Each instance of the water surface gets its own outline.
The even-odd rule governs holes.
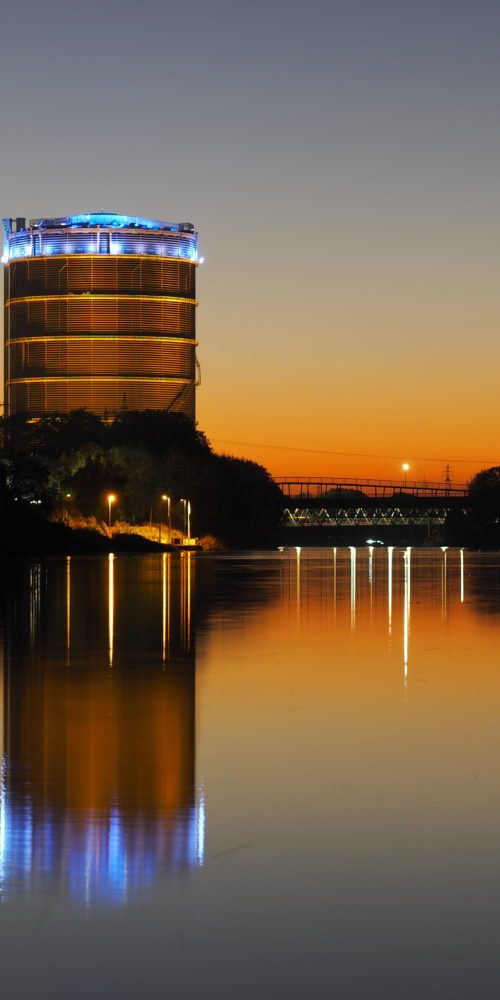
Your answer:
[[[497,995],[499,982],[500,844],[499,766],[500,752],[500,556],[451,551],[367,548],[228,555],[173,555],[37,561],[13,566],[3,579],[1,662],[0,936],[5,997],[208,997],[487,998]]]

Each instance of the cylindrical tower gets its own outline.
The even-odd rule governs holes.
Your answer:
[[[184,413],[194,421],[196,372],[195,351],[195,272],[197,261],[197,234],[190,223],[175,223],[104,213],[32,220],[27,226],[24,218],[4,220],[5,242],[5,407],[7,415],[26,412],[36,415],[86,408],[99,414],[127,409],[164,409]]]

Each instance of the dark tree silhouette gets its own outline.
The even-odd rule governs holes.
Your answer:
[[[117,495],[115,516],[132,522],[157,521],[164,511],[161,497],[166,493],[171,499],[175,516],[181,517],[174,503],[182,498],[190,499],[192,512],[191,529],[193,535],[211,534],[229,544],[254,545],[272,543],[281,512],[281,493],[265,468],[253,462],[214,453],[205,436],[185,416],[164,411],[129,411],[124,409],[113,418],[101,418],[84,410],[35,418],[20,414],[3,422],[4,438],[3,459],[4,465],[3,490],[12,498],[14,486],[23,504],[43,495],[45,505],[50,500],[59,510],[63,509],[66,495],[71,494],[72,512],[105,519],[105,496],[111,491]]]

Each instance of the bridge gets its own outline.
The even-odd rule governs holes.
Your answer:
[[[338,529],[351,529],[349,537],[359,538],[368,529],[381,529],[387,540],[403,541],[426,538],[438,540],[451,513],[467,512],[468,506],[468,489],[466,484],[421,481],[408,483],[392,480],[315,477],[282,477],[275,480],[283,495],[283,508],[281,526],[288,541],[296,537],[299,529],[309,529],[302,533],[302,541],[327,540],[331,532],[331,540],[338,540]]]

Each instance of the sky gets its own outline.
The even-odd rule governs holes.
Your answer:
[[[402,477],[401,463],[410,463],[409,479],[441,479],[448,462],[455,482],[466,480],[479,468],[500,463],[498,393],[500,304],[498,286],[500,231],[500,4],[495,0],[393,0],[205,2],[87,0],[85,5],[54,0],[29,0],[1,6],[0,215],[42,217],[103,210],[195,223],[205,263],[198,269],[198,352],[203,377],[197,400],[197,422],[217,449],[263,462],[275,476]]]

